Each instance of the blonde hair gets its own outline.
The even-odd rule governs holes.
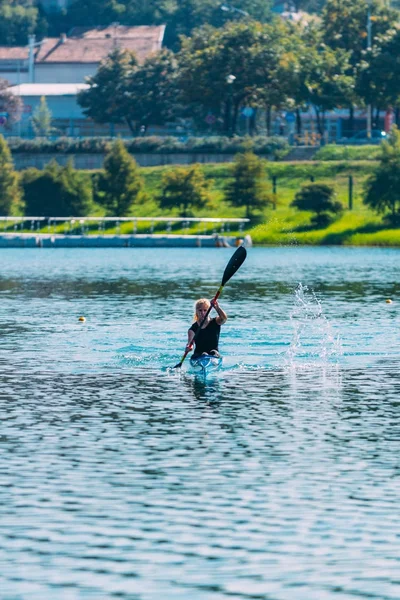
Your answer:
[[[211,304],[209,300],[205,298],[199,298],[195,303],[195,309],[194,320],[197,321],[198,321],[197,312],[198,308],[202,306],[207,306],[207,310],[211,305]]]

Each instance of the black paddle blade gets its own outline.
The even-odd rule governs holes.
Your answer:
[[[246,259],[247,253],[246,249],[241,245],[235,252],[232,256],[230,260],[225,269],[222,280],[222,286],[224,286],[240,267]]]

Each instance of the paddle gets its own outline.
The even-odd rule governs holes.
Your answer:
[[[222,292],[223,288],[240,267],[243,263],[246,258],[247,254],[246,249],[241,245],[235,252],[232,256],[227,265],[224,272],[222,279],[221,285],[218,290],[212,301],[210,306],[206,314],[200,324],[194,336],[192,343],[194,343],[200,332],[202,327],[206,320],[209,314],[212,309],[212,303],[216,301]],[[190,350],[186,350],[180,362],[176,364],[173,368],[180,368]]]

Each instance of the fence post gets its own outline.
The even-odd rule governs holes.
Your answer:
[[[274,199],[273,204],[273,208],[275,211],[276,207],[276,203],[277,185],[277,175],[272,175],[272,190]]]
[[[353,208],[353,176],[351,175],[349,175],[348,184],[348,206],[349,210],[352,210]]]
[[[277,192],[277,177],[278,176],[274,175],[272,177],[272,191],[275,196]]]

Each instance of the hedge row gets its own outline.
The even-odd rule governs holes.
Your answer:
[[[200,152],[213,153],[236,153],[248,149],[260,155],[275,155],[287,152],[289,148],[286,139],[279,137],[259,137],[250,138],[232,137],[194,137],[183,140],[171,136],[165,137],[150,136],[146,137],[130,138],[122,140],[131,154],[145,152],[162,153]],[[7,141],[12,153],[64,153],[68,154],[97,153],[102,154],[108,152],[116,138],[101,137],[80,139],[76,138],[61,137],[56,139],[38,138],[28,140],[19,138],[9,138]]]

